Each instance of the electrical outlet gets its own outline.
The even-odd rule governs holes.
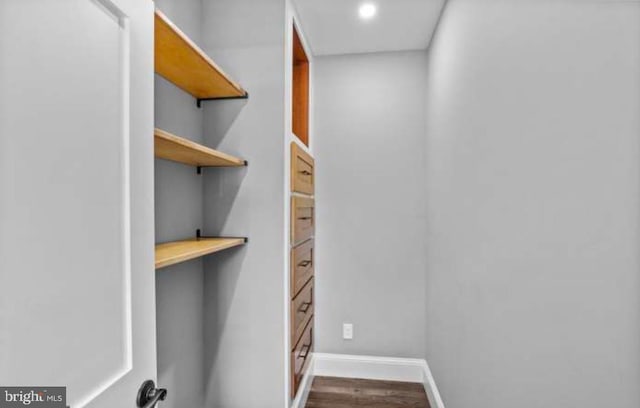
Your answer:
[[[353,324],[349,323],[344,323],[343,326],[343,339],[348,340],[352,340],[353,338]]]

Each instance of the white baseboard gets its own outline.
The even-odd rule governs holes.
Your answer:
[[[437,387],[434,379],[430,369],[426,360],[422,360],[424,361],[424,373],[423,382],[430,404],[432,408],[445,408],[445,406]]]
[[[431,408],[445,408],[426,360],[420,359],[397,358],[315,353],[313,359],[313,376],[322,376],[395,381],[411,382],[423,384],[430,403]],[[305,396],[305,402],[308,395],[308,389]],[[303,408],[304,405],[298,406],[294,408]]]
[[[311,388],[313,380],[315,369],[315,354],[312,354],[309,366],[304,376],[300,385],[299,390],[296,396],[291,405],[291,408],[304,408],[306,404]]]

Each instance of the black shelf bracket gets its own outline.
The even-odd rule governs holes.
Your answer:
[[[207,238],[221,238],[219,237],[215,237],[202,235],[201,231],[202,230],[198,229],[196,231],[196,239]],[[227,238],[236,238],[243,239],[245,244],[249,242],[249,241],[248,237],[224,237]]]
[[[202,174],[202,170],[203,168],[216,167],[226,167],[224,166],[196,166],[196,171],[198,175],[200,175]],[[243,162],[243,166],[246,167],[248,167],[249,163],[247,160],[244,160]]]
[[[196,104],[198,108],[202,108],[201,107],[202,102],[206,101],[223,100],[249,99],[249,95],[250,94],[246,93],[244,95],[236,96],[219,97],[207,98],[197,98],[196,100]]]

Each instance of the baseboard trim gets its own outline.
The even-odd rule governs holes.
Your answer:
[[[445,408],[431,372],[426,360],[422,359],[399,358],[367,356],[315,353],[313,360],[313,375],[335,377],[411,382],[422,383],[432,408]],[[303,405],[295,408],[303,408]],[[308,396],[307,390],[305,401]]]
[[[445,408],[445,406],[437,387],[435,381],[428,364],[426,360],[423,360],[424,362],[423,382],[430,404],[432,408]]]
[[[309,365],[300,385],[298,392],[296,396],[291,405],[291,408],[304,408],[306,404],[311,388],[313,380],[315,369],[315,354],[311,354],[311,359]]]

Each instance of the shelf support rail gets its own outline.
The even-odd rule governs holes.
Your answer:
[[[202,169],[205,168],[220,167],[222,166],[196,166],[196,170],[198,175],[201,175],[202,173]],[[247,167],[249,163],[248,162],[247,160],[244,160],[243,166],[246,167]]]
[[[198,108],[201,108],[201,103],[205,101],[222,100],[246,99],[250,98],[249,97],[249,94],[247,92],[243,95],[237,96],[211,97],[213,98],[197,98],[196,100],[196,104]]]
[[[217,237],[202,235],[201,230],[202,229],[197,229],[196,232],[196,239],[207,238],[219,238],[221,237]],[[248,237],[224,237],[227,238],[236,238],[243,239],[245,244],[249,242],[249,241]]]

